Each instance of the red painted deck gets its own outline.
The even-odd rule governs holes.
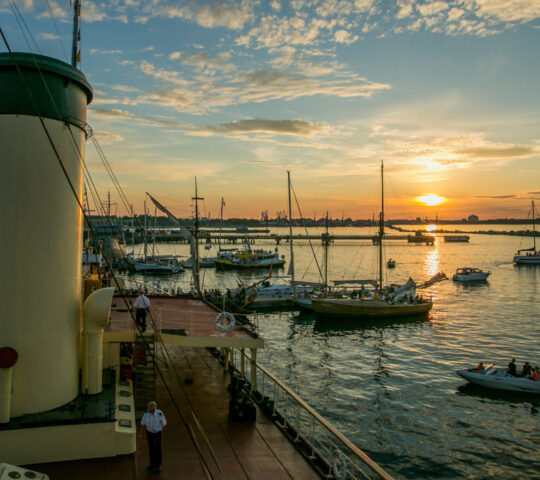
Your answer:
[[[257,411],[257,421],[254,425],[228,422],[228,404],[230,397],[226,389],[230,377],[206,349],[175,347],[168,348],[180,376],[193,372],[193,383],[184,386],[185,395],[172,374],[164,368],[167,381],[179,406],[184,422],[177,412],[162,382],[158,381],[156,401],[168,420],[168,424],[163,433],[163,464],[161,474],[151,474],[147,472],[148,458],[145,431],[139,427],[137,437],[137,454],[113,458],[35,465],[30,468],[49,475],[52,480],[88,480],[92,479],[139,480],[148,478],[202,480],[207,479],[195,447],[188,433],[189,427],[193,430],[214,479],[292,480],[319,479],[316,473],[270,420],[266,419],[261,412]],[[223,472],[222,478],[189,411],[190,402],[209,440]]]
[[[183,329],[187,337],[196,337],[235,338],[242,339],[253,338],[251,334],[243,327],[237,323],[235,327],[228,332],[223,332],[217,329],[215,323],[218,312],[200,300],[185,297],[149,296],[151,304],[150,312],[159,330],[166,329],[176,330]],[[114,297],[111,312],[110,326],[104,332],[134,332],[135,328],[131,315],[127,309],[123,298]],[[136,297],[127,297],[128,304],[132,306]],[[147,326],[150,322],[149,314],[147,315]]]

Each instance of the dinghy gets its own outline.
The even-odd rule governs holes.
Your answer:
[[[527,378],[510,375],[504,368],[496,368],[489,366],[481,373],[477,372],[475,368],[459,370],[455,371],[458,375],[471,383],[487,388],[501,390],[513,391],[527,393],[540,394],[540,382]]]

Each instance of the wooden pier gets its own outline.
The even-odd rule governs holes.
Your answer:
[[[274,242],[277,246],[282,243],[288,243],[290,239],[289,235],[269,234],[226,234],[221,236],[221,244],[254,244],[258,241]],[[333,243],[337,241],[359,241],[366,240],[370,241],[375,245],[378,241],[378,235],[336,235],[330,234],[328,237],[328,242]],[[155,235],[155,241],[159,243],[186,243],[186,241],[181,235],[173,234]],[[201,232],[199,236],[201,243],[212,244],[217,244],[219,240],[219,235],[215,235],[208,232]],[[306,241],[310,240],[325,243],[324,234],[317,237],[299,234],[293,236],[293,241]],[[385,235],[383,240],[396,240],[407,241],[408,235]]]

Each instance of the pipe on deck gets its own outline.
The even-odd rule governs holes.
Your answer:
[[[96,290],[90,294],[84,302],[83,311],[83,359],[82,382],[82,392],[89,395],[101,393],[102,389],[103,342],[103,331],[109,322],[111,304],[114,291],[114,287],[109,287]]]

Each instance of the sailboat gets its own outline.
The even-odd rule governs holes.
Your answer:
[[[515,255],[513,259],[514,264],[519,265],[540,265],[540,251],[537,251],[536,246],[535,221],[535,208],[534,201],[532,201],[532,215],[533,237],[533,245],[531,248],[523,249],[518,250]]]
[[[322,297],[312,298],[313,310],[321,316],[358,318],[376,318],[410,316],[427,314],[432,309],[432,302],[416,296],[416,283],[410,278],[403,286],[389,286],[383,287],[383,265],[384,209],[384,166],[381,161],[381,212],[380,216],[378,240],[379,253],[378,257],[379,277],[376,291],[373,296],[348,297],[338,298]]]
[[[144,275],[166,275],[179,273],[184,271],[177,258],[170,255],[157,255],[155,249],[155,235],[152,233],[152,255],[148,255],[148,231],[147,220],[148,216],[146,210],[146,200],[144,203],[145,216],[144,231],[144,255],[141,259],[132,255],[126,255],[124,259],[128,269],[130,271]]]

